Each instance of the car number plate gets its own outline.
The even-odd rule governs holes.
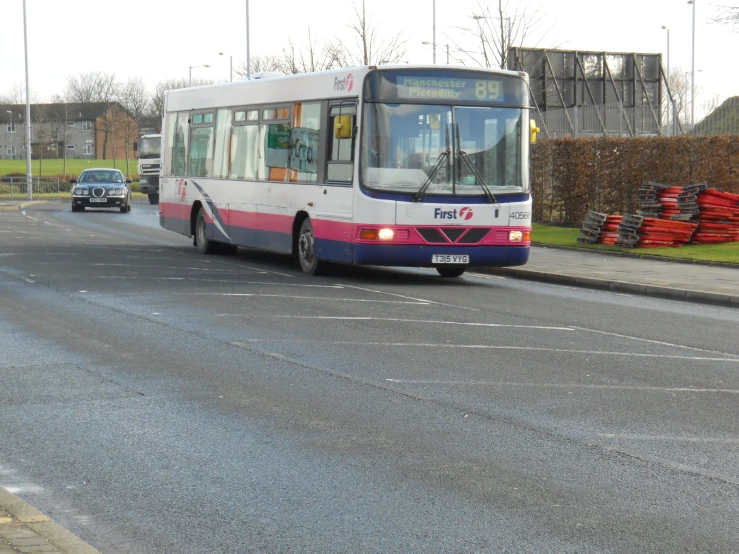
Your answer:
[[[469,264],[469,255],[449,255],[434,254],[432,257],[432,264]]]
[[[92,198],[91,197],[90,202],[97,203],[103,203],[107,202],[107,199],[105,198]]]

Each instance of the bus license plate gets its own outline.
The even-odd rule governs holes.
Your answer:
[[[107,202],[107,199],[105,198],[92,198],[91,197],[90,202],[95,203],[103,203]]]
[[[432,257],[432,264],[469,264],[469,255],[449,255],[434,254]]]

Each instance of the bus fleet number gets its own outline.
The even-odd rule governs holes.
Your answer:
[[[475,95],[478,100],[498,100],[501,95],[501,83],[498,81],[475,81]]]
[[[510,217],[511,219],[518,220],[526,220],[530,219],[532,213],[528,212],[511,212]]]

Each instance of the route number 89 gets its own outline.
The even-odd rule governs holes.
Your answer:
[[[502,92],[501,89],[501,83],[498,81],[475,81],[475,95],[478,100],[496,100],[500,98]]]

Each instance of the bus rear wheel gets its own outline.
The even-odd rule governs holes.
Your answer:
[[[446,278],[454,278],[459,277],[465,273],[466,268],[460,267],[435,267],[440,276]]]
[[[314,236],[312,226],[310,219],[306,218],[303,222],[300,229],[298,237],[298,250],[297,254],[300,265],[303,272],[309,275],[318,275],[322,270],[324,264],[315,256],[315,247]]]
[[[219,245],[217,242],[209,240],[207,237],[207,225],[204,208],[200,207],[196,220],[195,227],[195,245],[198,251],[203,254],[216,254],[219,250]]]

